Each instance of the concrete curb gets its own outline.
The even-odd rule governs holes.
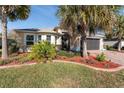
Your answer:
[[[11,68],[13,68],[25,66],[37,64],[38,63],[32,63],[26,64],[25,62],[25,64],[13,65],[4,66],[0,66],[0,69]]]
[[[122,66],[115,68],[110,69],[98,68],[84,64],[82,64],[70,61],[57,60],[53,60],[53,62],[67,63],[75,64],[79,65],[90,68],[96,70],[100,71],[113,72],[119,71],[123,69],[124,69],[124,66]],[[29,63],[31,64],[26,64],[16,65],[12,65],[4,66],[0,66],[0,69],[11,68],[15,68],[25,66],[34,65],[38,63]]]
[[[122,66],[115,68],[110,69],[98,68],[84,64],[82,64],[70,61],[57,60],[53,60],[53,62],[57,62],[66,63],[70,63],[79,65],[83,66],[96,70],[100,71],[113,72],[119,71],[123,69],[124,69],[124,66]]]

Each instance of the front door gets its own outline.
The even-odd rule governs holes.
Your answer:
[[[62,36],[62,50],[69,50],[70,48],[69,35],[67,33],[63,33],[65,34]]]

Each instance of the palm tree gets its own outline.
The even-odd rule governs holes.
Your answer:
[[[67,7],[69,6],[59,6],[59,9],[57,13],[57,16],[60,17],[61,21],[60,22],[60,28],[65,29],[69,30],[68,31],[68,35],[69,45],[73,45],[74,43],[74,41],[77,35],[76,30],[75,32],[77,22],[75,21],[78,21],[74,19],[78,19],[75,17],[77,17],[75,13],[76,11],[73,12],[74,11],[69,11],[71,10],[75,10],[76,9],[75,5],[73,8],[73,6]],[[72,12],[73,14],[75,16],[71,16]],[[70,48],[71,47],[67,48],[70,49]]]
[[[1,5],[0,8],[0,15],[1,19],[2,33],[2,59],[4,60],[8,58],[7,42],[7,24],[8,20],[13,21],[20,19],[21,20],[27,19],[29,15],[30,11],[30,6],[22,5],[17,5],[19,6],[15,5]]]
[[[83,6],[85,5],[81,6],[69,6],[65,5],[67,6],[60,6],[58,12],[57,11],[58,17],[59,15],[62,23],[63,23],[62,26],[68,30],[70,31],[68,32],[72,32],[72,34],[76,31],[76,27],[81,36],[80,45],[80,50],[81,56],[87,56],[87,41],[86,43],[87,33],[90,32],[92,31],[89,31],[89,27],[92,27],[92,29],[95,29],[95,27],[102,27],[100,28],[104,29],[108,31],[111,30],[111,29],[113,25],[115,20],[114,20],[115,18],[113,9],[112,5],[111,7],[109,6]],[[71,30],[68,29],[71,28]]]
[[[119,17],[118,15],[118,20],[116,26],[116,31],[114,33],[118,40],[118,51],[121,51],[121,42],[124,37],[124,16],[120,15]]]

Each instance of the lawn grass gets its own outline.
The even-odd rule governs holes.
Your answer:
[[[0,70],[0,87],[20,87],[27,88],[25,87],[31,88],[54,87],[91,87],[124,87],[124,70],[117,72],[111,73],[98,71],[94,70],[81,66],[73,64],[65,63],[49,63],[45,64],[38,64],[30,66],[25,66],[17,68],[13,68],[3,69]]]

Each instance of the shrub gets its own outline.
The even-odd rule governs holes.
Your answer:
[[[112,46],[106,45],[106,49],[109,50],[114,50],[114,48]]]
[[[75,52],[74,55],[76,56],[80,56],[80,52]]]
[[[31,60],[28,56],[27,54],[19,55],[15,54],[13,55],[14,54],[10,55],[8,59],[4,60],[0,59],[0,65],[3,65],[8,64],[12,62],[22,63],[20,64],[22,64]]]
[[[16,57],[11,57],[5,60],[0,60],[0,65],[3,65],[8,64],[21,58],[21,56],[14,56]]]
[[[8,48],[9,54],[10,54],[18,52],[19,48],[16,41],[12,39],[11,39],[9,40],[8,41]]]
[[[8,51],[9,51],[9,55],[10,54],[18,52],[19,48],[15,45],[13,46],[9,46]]]
[[[124,47],[122,47],[122,50],[124,50]]]
[[[96,58],[96,60],[101,61],[105,61],[106,57],[104,53],[100,53],[102,54],[98,54]]]
[[[31,51],[30,55],[29,53],[29,58],[37,60],[39,62],[43,61],[43,62],[47,63],[45,62],[50,61],[54,58],[55,58],[56,54],[56,50],[54,45],[51,44],[47,41],[43,41],[41,42],[40,42],[32,46]]]
[[[9,55],[9,57],[16,57],[20,55],[17,53],[11,53],[13,54]]]
[[[18,63],[19,62],[22,64],[27,62],[31,60],[29,57],[22,57],[18,59]]]
[[[5,60],[0,60],[0,65],[3,65],[11,63],[13,61],[11,59],[7,59]]]
[[[4,65],[6,63],[2,60],[0,60],[0,65]]]
[[[63,51],[59,51],[58,54],[59,55],[61,56],[72,57],[74,56],[74,53],[65,51],[61,50]]]
[[[32,60],[31,59],[28,55],[29,54],[21,54],[23,55],[19,55],[17,59],[18,62],[22,64],[27,62]]]

